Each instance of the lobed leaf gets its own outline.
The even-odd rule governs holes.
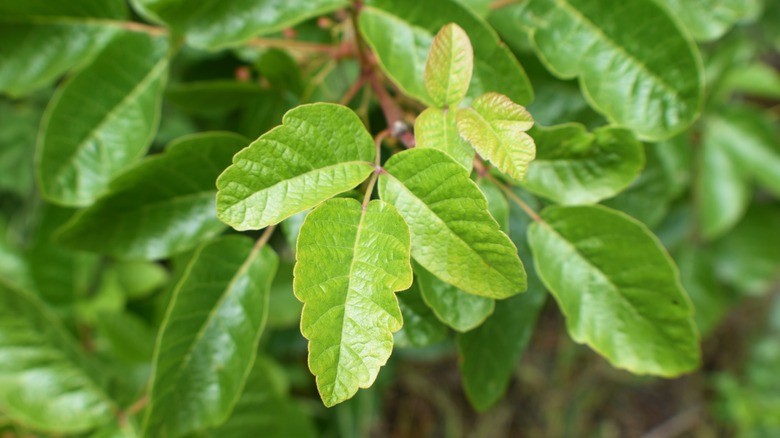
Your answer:
[[[279,222],[295,214],[310,208],[337,194],[354,188],[373,171],[376,152],[373,140],[355,113],[347,107],[325,103],[298,106],[285,114],[282,125],[266,133],[236,155],[232,164],[217,179],[217,216],[224,222],[238,230],[259,229]]]
[[[88,431],[112,420],[115,407],[96,380],[97,372],[86,360],[73,339],[69,336],[66,328],[60,324],[38,299],[27,293],[0,282],[0,406],[5,414],[16,422],[36,430],[58,433],[79,433]]]
[[[425,61],[428,55],[434,34],[449,23],[456,23],[469,35],[474,54],[474,65],[466,101],[470,101],[482,94],[491,91],[499,92],[518,102],[529,103],[533,97],[531,86],[524,71],[509,49],[503,45],[494,30],[482,19],[466,7],[453,0],[438,0],[433,14],[429,3],[412,0],[369,0],[359,13],[359,30],[377,58],[380,67],[401,89],[404,93],[430,106],[433,102],[428,95],[424,82]]]
[[[301,332],[309,341],[309,366],[317,381],[317,386],[324,404],[329,407],[351,398],[359,388],[366,388],[372,385],[379,371],[391,354],[393,343],[392,334],[402,327],[402,317],[394,291],[408,289],[412,283],[412,271],[410,263],[410,240],[408,226],[393,206],[379,200],[371,201],[364,209],[357,200],[341,198],[327,201],[310,213],[301,228],[297,246],[294,286],[295,294],[304,304],[301,322]]]
[[[181,138],[172,143],[163,154],[147,158],[112,182],[109,193],[87,209],[81,211],[60,230],[59,241],[73,248],[107,254],[119,258],[161,259],[191,248],[223,231],[225,226],[215,215],[215,180],[230,163],[233,155],[249,142],[243,137],[228,133],[204,133]]]
[[[440,150],[446,153],[470,172],[472,169],[475,152],[471,145],[461,137],[457,130],[456,121],[456,109],[444,110],[437,108],[427,108],[415,119],[414,130],[416,147],[423,148],[432,148]]]
[[[131,0],[132,5],[143,15],[151,19],[164,22],[177,32],[185,35],[189,44],[194,46],[211,50],[238,45],[253,37],[282,30],[310,18],[326,14],[350,4],[348,0],[223,0],[215,2],[195,2],[188,0]]]
[[[460,135],[470,143],[479,154],[488,159],[502,172],[519,181],[524,179],[530,162],[534,159],[536,152],[534,141],[525,131],[529,130],[533,125],[533,119],[524,107],[516,104],[505,96],[495,93],[488,93],[481,96],[474,101],[471,108],[458,110],[457,121],[457,127]]]
[[[36,153],[36,175],[42,194],[50,201],[69,206],[86,206],[105,192],[112,179],[145,153],[157,129],[161,99],[167,71],[167,39],[129,31],[117,36],[95,58],[89,65],[73,76],[60,87],[46,110]]]
[[[615,195],[625,189],[639,176],[644,164],[644,154],[642,144],[637,141],[631,132],[623,128],[607,127],[596,129],[592,134],[587,132],[583,126],[578,124],[566,124],[548,128],[538,128],[533,132],[537,147],[537,157],[530,165],[523,186],[530,191],[560,204],[570,205],[595,203]]]
[[[276,255],[267,245],[261,249],[254,248],[251,240],[241,236],[228,236],[199,246],[178,277],[156,345],[147,407],[143,426],[144,436],[177,436],[220,424],[226,420],[238,400],[255,358],[257,345],[267,319],[269,290],[279,260]]]
[[[534,255],[539,276],[555,298],[565,316],[569,333],[576,342],[588,344],[614,366],[636,373],[670,377],[693,371],[700,363],[698,334],[692,319],[693,310],[689,300],[679,281],[679,275],[673,262],[656,238],[639,222],[621,213],[599,206],[562,207],[554,206],[545,209],[541,215],[544,222],[533,223],[529,229],[529,243]]]
[[[440,279],[470,293],[496,299],[504,298],[526,290],[526,275],[514,245],[502,231],[488,211],[485,198],[463,167],[455,162],[446,154],[437,150],[415,148],[395,155],[387,161],[384,167],[386,171],[379,176],[379,194],[382,199],[394,205],[409,225],[412,238],[412,255],[418,263]]]
[[[638,0],[616,4],[610,0],[532,0],[511,10],[516,24],[527,29],[533,48],[551,72],[564,79],[579,77],[583,94],[595,109],[612,121],[633,131],[642,140],[662,140],[685,130],[698,116],[703,100],[703,72],[700,56],[695,45],[690,39],[654,0]]]
[[[441,28],[433,40],[424,68],[424,85],[434,105],[439,108],[446,108],[450,106],[456,106],[466,96],[472,76],[473,64],[473,50],[468,36],[465,31],[456,24],[450,23]]]

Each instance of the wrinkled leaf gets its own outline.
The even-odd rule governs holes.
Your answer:
[[[161,259],[191,248],[223,231],[225,226],[215,215],[216,178],[229,165],[234,154],[250,142],[243,137],[228,133],[205,133],[181,138],[170,145],[164,153],[146,159],[123,174],[111,183],[109,194],[75,216],[60,232],[59,240],[72,248],[106,254],[119,258]]]
[[[144,436],[176,436],[219,424],[226,420],[237,401],[254,362],[258,342],[267,318],[269,288],[278,264],[277,256],[269,247],[253,248],[252,240],[239,236],[228,236],[199,246],[177,280],[165,319],[161,326],[154,357],[149,400],[144,421]]]
[[[356,114],[346,107],[334,104],[319,103],[300,106],[290,111],[284,116],[283,125],[270,131],[234,156],[232,165],[225,170],[217,181],[217,215],[224,222],[238,230],[259,229],[279,222],[295,214],[312,207],[337,194],[351,189],[359,184],[373,171],[376,152],[373,140]]]
[[[437,149],[446,153],[470,172],[472,170],[475,152],[469,143],[461,137],[457,130],[456,121],[457,111],[454,109],[444,110],[436,108],[427,108],[415,119],[414,131],[416,143],[416,147]]]
[[[493,165],[504,173],[519,181],[524,179],[530,162],[534,159],[536,152],[534,141],[525,131],[529,130],[533,125],[533,120],[530,114],[521,106],[516,104],[503,95],[495,93],[488,93],[477,98],[473,103],[471,108],[460,110],[457,116],[457,125],[460,135],[469,142],[480,155],[490,160]]]
[[[412,283],[412,271],[410,263],[410,240],[408,227],[393,206],[378,200],[371,201],[365,209],[354,199],[333,199],[324,203],[308,215],[301,229],[297,247],[294,286],[295,295],[304,303],[300,331],[309,341],[309,366],[316,379],[318,389],[324,404],[329,407],[351,398],[359,389],[371,386],[390,355],[393,344],[392,334],[402,327],[402,317],[394,291],[406,290]]]
[[[385,172],[379,175],[379,194],[382,199],[394,205],[409,225],[412,238],[412,255],[418,263],[440,279],[472,294],[499,299],[513,295],[526,290],[526,275],[514,245],[502,231],[488,211],[486,199],[475,183],[469,179],[466,170],[444,153],[434,149],[422,149],[416,148],[393,155],[385,164]]]
[[[679,281],[679,275],[673,262],[656,238],[640,223],[621,213],[599,206],[566,207],[554,206],[545,209],[541,215],[544,222],[532,224],[529,230],[529,243],[534,255],[539,276],[555,298],[565,316],[569,333],[576,342],[588,344],[614,366],[639,374],[649,374],[669,377],[692,371],[698,366],[700,359],[698,336],[692,317],[693,309]]]
[[[589,133],[580,124],[566,124],[548,128],[539,128],[532,131],[537,147],[537,157],[530,165],[523,186],[530,191],[560,204],[589,204],[613,196],[627,187],[640,173],[644,164],[643,148],[630,131],[621,128],[605,127]]]
[[[472,76],[473,64],[473,50],[468,36],[465,31],[456,24],[452,23],[443,27],[434,38],[424,67],[424,84],[429,96],[437,108],[445,108],[456,105],[466,96]]]

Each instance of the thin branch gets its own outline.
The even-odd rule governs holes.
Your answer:
[[[123,427],[127,425],[129,417],[133,416],[139,412],[148,404],[149,400],[149,394],[145,394],[139,399],[123,411],[120,411],[117,415],[117,420],[119,424]]]
[[[168,29],[159,26],[155,26],[137,22],[127,21],[116,21],[118,26],[130,31],[146,33],[155,36],[168,35]]]
[[[380,165],[381,159],[381,142],[390,135],[390,131],[388,129],[384,129],[377,134],[374,139],[376,147],[375,169],[366,187],[366,188],[362,204],[363,211],[367,208],[369,202],[376,182],[379,174],[384,171]]]
[[[537,212],[533,210],[530,206],[521,199],[504,183],[500,181],[488,172],[483,176],[504,191],[508,198],[514,202],[532,219],[536,222],[544,223],[544,222]]]
[[[266,227],[259,239],[256,242],[248,259],[251,260],[256,253],[258,253],[265,245],[268,241],[275,230],[277,225],[271,225]]]
[[[416,143],[413,134],[409,131],[407,126],[403,119],[403,113],[400,107],[394,99],[390,96],[374,70],[370,75],[369,79],[372,89],[376,95],[388,125],[388,128],[392,130],[393,137],[397,138],[408,148],[414,148]]]
[[[346,105],[353,100],[355,96],[362,88],[365,84],[366,80],[365,76],[361,75],[346,92],[339,102],[342,105]]]
[[[520,4],[524,2],[524,0],[497,0],[490,4],[490,9],[493,11],[502,8],[517,4]]]

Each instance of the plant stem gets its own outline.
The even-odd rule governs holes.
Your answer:
[[[483,176],[504,191],[507,197],[517,204],[530,218],[536,222],[544,223],[544,222],[537,212],[533,210],[530,206],[521,199],[504,183],[500,181],[488,172]]]
[[[159,26],[155,26],[137,22],[129,21],[119,21],[116,22],[118,26],[131,31],[138,32],[147,33],[154,36],[164,35],[168,35],[168,29]]]
[[[266,227],[262,234],[258,239],[255,244],[249,257],[248,256],[248,260],[251,260],[265,245],[268,241],[275,230],[277,225],[271,225]]]
[[[284,39],[253,38],[245,42],[246,46],[265,48],[278,48],[311,53],[321,53],[336,57],[340,48],[332,45],[315,43],[303,41]]]
[[[365,76],[361,75],[346,92],[339,102],[342,105],[347,105],[355,96],[365,84],[366,80]]]

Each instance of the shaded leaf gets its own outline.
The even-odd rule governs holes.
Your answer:
[[[224,171],[217,181],[217,214],[220,219],[238,230],[259,229],[279,222],[295,214],[310,208],[337,194],[351,189],[359,184],[373,171],[376,152],[373,140],[355,113],[347,107],[334,104],[320,103],[300,106],[285,114],[282,125],[268,132],[233,157],[233,164]]]
[[[493,299],[467,293],[451,285],[440,280],[421,266],[415,265],[415,272],[423,300],[433,311],[437,318],[448,326],[460,332],[466,332],[477,327],[485,321],[494,311],[495,303]]]
[[[503,231],[508,234],[509,232],[509,220],[510,208],[506,198],[501,189],[488,179],[481,179],[478,183],[479,188],[485,196],[488,203],[488,209],[491,215],[496,220]]]
[[[451,23],[441,28],[432,41],[430,51],[426,60],[424,71],[424,84],[429,96],[436,107],[441,108],[446,108],[450,106],[455,106],[466,96],[472,76],[473,66],[473,50],[468,35],[457,24]]]
[[[492,164],[502,172],[519,181],[524,179],[530,162],[534,159],[536,152],[534,140],[525,132],[533,126],[533,120],[524,107],[516,104],[503,95],[495,93],[488,93],[477,98],[473,103],[471,108],[460,110],[457,116],[457,127],[461,136],[469,142],[480,155],[490,160]]]
[[[439,321],[439,320],[423,299],[417,281],[409,289],[397,295],[401,312],[403,319],[403,328],[394,335],[394,344],[399,347],[412,347],[419,348],[429,346],[445,339],[447,332],[447,327]]]
[[[590,204],[615,195],[629,186],[639,175],[644,165],[644,157],[643,148],[630,131],[621,128],[605,127],[589,133],[580,124],[566,124],[548,128],[538,128],[532,131],[537,147],[537,158],[531,163],[523,186],[530,191],[560,204]]]
[[[237,401],[255,359],[257,344],[267,319],[269,288],[278,264],[278,258],[269,247],[253,248],[252,240],[239,236],[228,236],[199,246],[177,279],[165,319],[161,326],[154,357],[149,400],[144,421],[144,436],[176,436],[219,424],[226,420]]]
[[[702,69],[700,57],[695,46],[663,9],[652,0],[637,0],[616,5],[610,0],[532,0],[511,10],[517,25],[527,29],[533,47],[542,60],[555,75],[564,78],[579,77],[583,93],[593,107],[612,121],[630,129],[642,139],[663,139],[685,130],[698,115],[702,102]]]
[[[692,317],[693,309],[679,281],[679,275],[673,262],[656,238],[640,223],[623,214],[600,206],[565,207],[553,205],[542,212],[543,222],[532,224],[529,230],[529,243],[535,257],[537,272],[558,303],[566,319],[568,331],[575,342],[587,344],[606,358],[613,366],[641,374],[650,374],[670,377],[691,371],[698,366],[700,359],[698,336]]]
[[[514,245],[502,231],[488,211],[485,198],[463,167],[439,150],[414,148],[394,155],[385,163],[386,172],[379,175],[379,194],[382,199],[394,205],[409,225],[412,238],[412,255],[418,263],[440,279],[472,294],[501,299],[526,290],[526,275]]]
[[[728,31],[731,27],[740,22],[753,19],[761,12],[762,0],[655,0],[661,5],[667,8],[670,14],[680,21],[698,41],[707,41],[717,39]]]
[[[694,319],[699,330],[706,337],[726,315],[735,301],[733,294],[726,291],[717,280],[713,273],[715,269],[712,254],[702,249],[691,246],[684,246],[677,252],[675,258],[680,270],[681,280],[690,297],[695,310]]]
[[[309,367],[316,377],[318,390],[325,405],[332,406],[351,398],[359,389],[371,386],[390,355],[393,343],[392,334],[402,327],[402,317],[394,291],[407,289],[412,283],[412,271],[410,263],[410,241],[408,227],[393,206],[378,200],[371,201],[364,210],[358,201],[351,199],[331,199],[308,214],[299,234],[295,268],[294,293],[304,304],[300,331],[309,341]]]
[[[446,110],[435,108],[427,108],[416,118],[414,128],[416,147],[423,148],[432,148],[440,150],[446,153],[470,172],[472,170],[475,152],[469,143],[461,137],[457,130],[456,121],[457,113],[456,109]]]
[[[73,339],[68,336],[67,331],[53,316],[40,301],[27,293],[0,283],[0,404],[5,414],[17,422],[33,429],[61,433],[77,433],[87,431],[112,420],[114,406],[96,380],[96,370],[88,364]]]
[[[82,206],[91,203],[107,189],[110,180],[145,153],[155,134],[159,118],[159,106],[167,69],[167,39],[129,31],[113,39],[91,64],[78,72],[60,87],[46,110],[36,153],[36,174],[40,190],[47,199],[63,205]]]
[[[228,133],[205,133],[180,138],[170,145],[164,153],[146,159],[123,174],[110,184],[110,193],[88,208],[79,212],[60,232],[59,240],[70,247],[125,258],[161,259],[196,246],[201,242],[217,235],[225,229],[225,225],[217,219],[215,212],[216,179],[231,162],[233,155],[250,142],[243,137]]]

